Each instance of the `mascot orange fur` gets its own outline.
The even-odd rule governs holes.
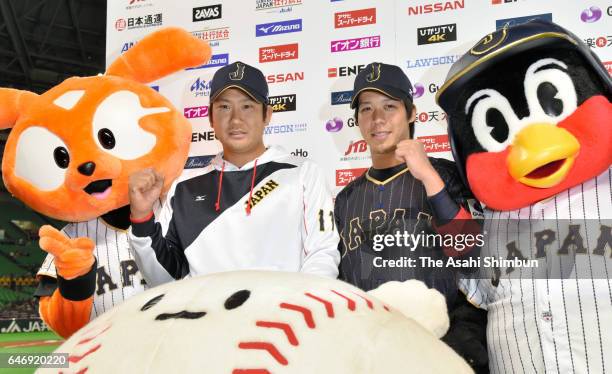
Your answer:
[[[129,226],[128,176],[135,171],[152,166],[166,178],[166,189],[181,172],[188,154],[191,132],[190,123],[163,96],[145,84],[185,68],[204,64],[211,56],[210,46],[180,28],[166,28],[148,36],[110,65],[105,75],[90,77],[73,77],[41,95],[12,89],[0,89],[0,128],[12,128],[5,149],[2,165],[3,179],[9,191],[36,211],[61,220],[73,222],[60,231],[48,226],[40,228],[40,247],[49,253],[38,274],[39,279],[40,313],[45,322],[60,335],[67,337],[98,315],[132,295],[143,290],[145,285],[129,250],[126,231]]]

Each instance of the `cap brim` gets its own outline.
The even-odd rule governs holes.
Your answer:
[[[403,96],[404,97],[411,99],[409,95],[407,95],[401,91],[391,87],[387,87],[383,89],[376,87],[365,87],[360,90],[354,94],[351,103],[351,109],[356,108],[358,103],[358,97],[362,92],[367,91],[373,91],[381,93],[395,100],[403,100]]]
[[[220,95],[228,89],[233,88],[239,89],[240,90],[249,96],[249,97],[257,102],[267,104],[265,98],[261,97],[255,93],[254,92],[250,92],[248,88],[240,85],[234,84],[230,85],[228,85],[219,90],[219,91],[212,96],[211,95],[210,101],[211,103]]]

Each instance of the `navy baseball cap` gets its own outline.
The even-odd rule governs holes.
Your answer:
[[[230,88],[238,88],[259,103],[268,104],[268,86],[265,78],[263,74],[259,69],[239,61],[225,66],[216,71],[211,82],[211,91],[210,102],[212,103],[221,93]]]
[[[358,103],[358,97],[360,93],[366,90],[372,90],[380,92],[393,99],[400,100],[408,99],[411,103],[413,99],[412,94],[413,88],[408,78],[402,70],[398,66],[375,62],[369,64],[362,70],[358,74],[355,79],[354,84],[353,96],[350,109],[354,109]]]

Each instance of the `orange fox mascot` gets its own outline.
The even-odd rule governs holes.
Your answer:
[[[152,166],[165,177],[165,189],[181,173],[188,154],[192,125],[163,96],[145,84],[185,68],[204,64],[211,56],[210,46],[180,28],[166,28],[149,35],[111,64],[104,76],[70,78],[41,95],[13,89],[0,89],[0,129],[12,128],[5,148],[2,166],[4,183],[12,194],[38,212],[71,223],[60,232],[48,225],[40,228],[40,247],[49,253],[38,274],[39,282],[40,314],[45,322],[61,336],[68,337],[93,318],[132,295],[145,289],[145,284],[130,253],[126,231],[129,226],[128,177],[132,172]]]

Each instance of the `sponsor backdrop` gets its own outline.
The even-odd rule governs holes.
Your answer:
[[[267,144],[279,144],[294,155],[312,158],[324,168],[331,188],[337,192],[352,179],[366,171],[371,159],[366,143],[360,140],[360,133],[349,106],[354,76],[369,62],[376,61],[399,65],[413,82],[417,114],[416,137],[422,141],[431,156],[450,158],[444,113],[435,103],[435,93],[444,81],[451,64],[485,34],[506,24],[537,18],[552,20],[571,30],[587,43],[612,71],[612,6],[609,1],[503,0],[463,0],[459,1],[401,0],[372,1],[356,0],[114,0],[108,2],[107,64],[138,42],[143,36],[164,26],[179,26],[210,42],[213,50],[212,60],[206,65],[170,76],[151,85],[184,111],[193,124],[192,145],[187,168],[200,168],[221,148],[208,122],[210,79],[219,67],[238,60],[257,66],[267,76],[274,113],[264,139]]]

